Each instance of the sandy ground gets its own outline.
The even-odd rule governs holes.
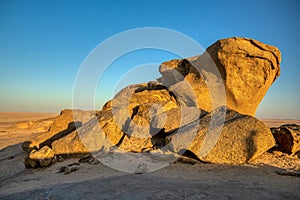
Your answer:
[[[269,127],[278,127],[284,124],[296,124],[300,125],[300,120],[284,119],[259,119],[262,121]]]
[[[131,174],[114,170],[102,164],[94,165],[86,163],[80,163],[78,170],[69,174],[59,173],[60,167],[73,163],[77,163],[79,159],[71,159],[56,163],[49,167],[38,169],[26,169],[23,164],[25,154],[21,148],[22,141],[28,140],[46,129],[52,119],[56,114],[24,113],[0,113],[0,199],[90,199],[188,199],[192,200],[199,199],[300,199],[300,177],[296,176],[300,169],[300,159],[278,152],[264,154],[250,164],[233,166],[202,163],[192,165],[180,163],[174,163],[160,170],[142,174]],[[275,127],[285,123],[291,123],[300,124],[300,120],[270,120],[263,120],[269,127]],[[31,130],[27,129],[27,122],[41,119],[46,126],[39,129]],[[292,176],[278,175],[287,172],[292,172]]]
[[[30,129],[28,129],[26,125],[31,122],[39,120],[44,122],[46,124],[51,122],[53,117],[57,116],[59,114],[55,113],[29,113],[31,112],[25,113],[26,112],[22,113],[13,112],[15,113],[5,112],[1,112],[0,115],[0,149],[1,149],[10,145],[12,145],[29,140],[34,137],[41,132],[45,131],[46,130],[42,127],[34,127],[35,129],[34,130]]]

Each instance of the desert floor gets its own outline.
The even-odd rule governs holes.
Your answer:
[[[23,162],[25,155],[21,147],[22,142],[30,139],[38,134],[40,130],[27,130],[26,125],[29,121],[50,119],[58,114],[32,113],[0,113],[0,199],[105,199],[228,199],[300,199],[300,159],[279,152],[267,153],[248,164],[242,165],[220,165],[203,163],[195,164],[174,163],[160,170],[142,174],[131,174],[114,170],[100,163],[96,165],[81,162],[78,170],[68,174],[59,173],[60,167],[73,163],[77,163],[79,159],[70,159],[55,163],[51,167],[36,169],[25,169]],[[290,123],[300,124],[300,120],[281,120],[269,119],[263,121],[270,127],[275,127],[281,124]],[[22,121],[25,123],[16,123]]]

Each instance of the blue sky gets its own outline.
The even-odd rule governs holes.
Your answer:
[[[233,1],[184,1],[166,0],[154,1],[134,1],[128,0],[120,1],[73,1],[69,0],[51,1],[28,1],[0,0],[0,93],[1,97],[0,106],[0,111],[18,111],[57,112],[64,108],[70,108],[72,104],[73,85],[78,71],[84,60],[97,45],[113,35],[133,28],[150,27],[161,27],[178,31],[194,39],[205,48],[219,39],[236,36],[249,37],[278,47],[282,52],[281,75],[268,91],[257,112],[257,117],[268,118],[289,118],[300,119],[299,68],[298,59],[300,55],[298,48],[300,44],[300,27],[299,23],[300,15],[300,1],[285,0]],[[176,58],[178,56],[171,53],[155,50],[145,50],[130,53],[121,57],[112,64],[111,70],[106,72],[106,76],[100,84],[101,91],[97,90],[96,101],[99,109],[106,100],[110,98],[115,87],[120,87],[119,81],[123,74],[144,63],[160,63],[167,60]],[[156,69],[144,75],[140,69],[140,76],[130,80],[134,81],[153,80],[159,75]],[[151,69],[155,68],[154,64]]]

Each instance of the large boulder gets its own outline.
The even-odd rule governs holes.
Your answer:
[[[300,152],[300,126],[295,124],[287,124],[283,125],[278,128],[271,128],[271,130],[275,138],[277,144],[277,148],[281,151],[285,153],[291,154],[295,154],[298,152]]]
[[[120,141],[124,134],[115,122],[112,115],[112,111],[106,111],[96,118],[91,119],[90,121],[86,123],[81,127],[69,134],[57,140],[52,143],[52,148],[56,155],[61,155],[65,157],[81,157],[86,154],[90,153],[94,153],[104,148],[105,149],[117,145]]]
[[[224,84],[227,102],[221,103],[242,114],[254,115],[258,106],[268,89],[280,74],[280,68],[279,64],[281,60],[281,56],[280,52],[277,48],[252,39],[235,37],[233,38],[223,39],[218,41],[209,47],[203,55],[186,59],[178,59],[162,63],[159,70],[163,76],[158,80],[170,88],[180,88],[176,90],[184,92],[179,94],[182,100],[182,104],[188,104],[191,106],[197,106],[205,110],[210,111],[215,108],[212,104],[219,100],[218,92],[211,92],[219,89],[221,84]],[[186,82],[186,84],[177,85],[182,81]],[[194,91],[186,93],[186,89]],[[214,71],[216,67],[219,74]]]
[[[165,109],[171,109],[178,106],[176,99],[172,95],[163,85],[154,81],[148,82],[150,83],[130,85],[126,87],[116,94],[115,97],[104,105],[103,110],[116,109],[120,107],[127,106],[129,114],[133,114],[133,109],[140,105],[149,104],[160,104],[161,106],[165,106]]]
[[[74,110],[70,109],[66,109],[62,110],[59,116],[54,119],[48,131],[42,133],[37,136],[30,141],[26,141],[22,146],[25,151],[29,152],[33,149],[37,149],[41,148],[46,145],[50,147],[51,147],[52,142],[61,138],[67,135],[72,132],[77,128],[78,128],[88,121],[96,116],[95,112],[91,111]]]
[[[207,115],[200,120],[199,124],[191,124],[181,128],[181,131],[167,137],[169,143],[168,146],[170,150],[176,153],[182,153],[187,150],[191,151],[194,154],[201,160],[205,162],[218,163],[238,164],[245,163],[257,157],[271,148],[275,145],[275,141],[270,130],[264,123],[253,117],[247,115],[243,115],[235,111],[228,109],[225,107],[221,107]]]
[[[53,150],[55,154],[55,155],[65,157],[81,157],[89,153],[89,151],[86,147],[84,143],[82,141],[79,135],[77,130],[55,141],[51,144]]]

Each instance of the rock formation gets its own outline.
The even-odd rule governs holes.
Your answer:
[[[218,41],[210,47],[203,55],[185,59],[168,61],[160,65],[159,70],[163,76],[157,80],[147,83],[131,85],[124,88],[110,101],[106,103],[101,111],[94,112],[75,110],[63,110],[60,115],[54,121],[49,129],[31,141],[23,143],[23,149],[29,153],[24,164],[30,168],[47,166],[56,161],[58,157],[83,157],[95,153],[104,156],[114,148],[120,153],[129,152],[135,153],[148,154],[161,160],[169,160],[162,155],[179,158],[187,149],[191,157],[205,162],[238,164],[248,162],[271,148],[275,145],[275,141],[269,129],[261,122],[253,117],[256,109],[267,90],[279,74],[280,53],[278,49],[251,39],[241,38],[230,38]],[[148,167],[143,165],[143,169]]]

